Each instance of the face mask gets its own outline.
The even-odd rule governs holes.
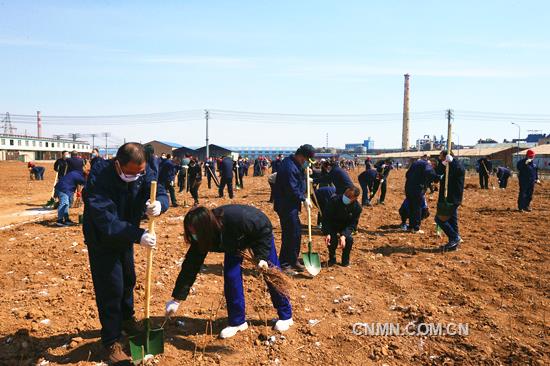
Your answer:
[[[97,154],[96,153],[92,153],[91,156],[93,158],[97,157]]]
[[[342,201],[344,205],[349,205],[351,203],[351,199],[349,198],[345,195],[342,196]]]
[[[119,175],[119,176],[124,182],[129,183],[137,181],[142,175],[143,174],[131,175],[125,175],[122,171]]]
[[[302,168],[305,169],[309,167],[309,163],[310,162],[306,161],[302,164]]]
[[[194,239],[192,240],[198,242],[198,238],[197,234],[191,234],[191,238]]]
[[[70,155],[64,155],[64,159],[66,159],[70,158]]]

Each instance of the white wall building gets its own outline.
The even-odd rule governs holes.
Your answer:
[[[44,160],[53,160],[61,156],[61,152],[65,150],[70,151],[76,150],[81,153],[91,153],[91,144],[85,141],[77,141],[39,137],[18,135],[0,134],[0,160],[19,160],[23,161]]]

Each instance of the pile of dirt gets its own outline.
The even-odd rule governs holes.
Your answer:
[[[179,315],[166,325],[166,353],[155,360],[161,365],[216,364],[283,365],[288,364],[346,365],[350,364],[425,365],[449,365],[550,364],[548,315],[550,291],[549,243],[546,225],[550,218],[550,185],[536,186],[532,213],[520,213],[515,210],[518,188],[513,178],[507,190],[467,190],[460,212],[460,228],[464,243],[458,252],[442,254],[437,249],[445,240],[436,236],[433,220],[437,196],[428,201],[432,214],[423,224],[424,236],[400,232],[396,226],[400,222],[397,210],[403,199],[404,170],[390,174],[386,204],[364,209],[352,253],[352,267],[325,267],[317,277],[298,276],[293,279],[292,300],[295,324],[286,334],[277,334],[270,329],[276,316],[263,283],[247,271],[244,282],[249,329],[228,340],[220,340],[215,336],[227,323],[223,296],[222,255],[209,254],[189,298],[181,305]],[[99,325],[87,255],[80,227],[55,228],[53,218],[0,230],[0,289],[0,365],[67,364],[93,365],[100,361]],[[159,249],[155,252],[152,309],[155,324],[164,321],[164,304],[169,298],[186,249],[182,235],[182,220],[188,208],[171,209],[158,220]],[[53,175],[47,173],[44,182],[30,182],[24,164],[1,162],[0,188],[3,199],[0,203],[0,217],[47,201]],[[415,336],[377,336],[353,335],[354,323],[395,323],[404,327],[411,322],[422,323],[467,324],[469,335]],[[233,202],[254,205],[268,214],[274,226],[277,247],[280,243],[280,222],[268,201],[269,187],[265,176],[245,179],[246,190],[237,191],[235,200],[221,199],[203,183],[200,193],[203,205],[214,206]],[[137,318],[143,318],[145,257],[142,249],[136,246],[136,270],[139,279],[135,294]],[[313,245],[326,262],[327,251],[320,233],[316,232]],[[467,177],[467,184],[476,184],[477,176]],[[82,208],[70,211],[75,219]],[[207,331],[211,322],[214,336]],[[358,171],[350,173],[356,181]]]

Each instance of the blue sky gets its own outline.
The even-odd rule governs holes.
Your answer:
[[[40,109],[44,115],[93,115],[146,113],[211,108],[259,112],[334,114],[361,113],[401,113],[403,100],[403,73],[411,73],[411,111],[416,112],[441,110],[441,120],[411,121],[411,142],[423,134],[445,134],[444,109],[456,109],[455,131],[462,143],[474,143],[479,138],[491,137],[499,139],[517,137],[517,128],[504,119],[497,121],[459,120],[460,111],[543,114],[547,116],[550,54],[550,1],[296,1],[180,1],[176,2],[98,1],[4,1],[0,3],[0,62],[3,84],[0,94],[0,113],[31,114]],[[325,144],[325,135],[329,132],[329,145],[339,146],[373,136],[376,147],[400,147],[401,125],[400,118],[383,123],[351,126],[264,125],[218,120],[212,118],[209,142],[229,146],[294,146],[307,142],[318,146]],[[204,123],[200,120],[149,126],[49,126],[44,119],[45,134],[77,132],[85,133],[109,131],[115,138],[146,141],[152,139],[175,141],[185,145],[201,145],[204,141]],[[521,123],[523,135],[529,129],[542,129],[550,133],[550,123]],[[17,125],[19,132],[36,130],[33,125]]]

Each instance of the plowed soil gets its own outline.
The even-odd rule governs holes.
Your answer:
[[[507,190],[478,190],[476,174],[468,177],[464,203],[460,210],[460,229],[464,242],[458,252],[442,253],[436,249],[446,241],[436,235],[433,217],[436,197],[429,201],[431,216],[423,222],[424,235],[398,231],[399,217],[397,210],[403,199],[404,170],[390,174],[387,204],[364,209],[352,254],[352,267],[325,267],[316,278],[301,276],[292,278],[295,287],[291,290],[295,324],[283,337],[271,330],[275,314],[260,278],[251,269],[244,272],[249,329],[228,340],[215,337],[226,324],[226,310],[223,298],[222,255],[210,253],[189,298],[181,305],[179,315],[165,325],[165,353],[153,361],[162,365],[213,364],[232,365],[346,365],[350,364],[397,365],[550,365],[550,264],[549,260],[550,182],[536,187],[531,213],[520,213],[515,210],[518,187],[516,178],[512,178]],[[25,211],[37,209],[48,200],[54,177],[49,163],[44,181],[30,183],[25,163],[0,162],[0,225],[37,220],[4,228],[0,232],[0,365],[67,364],[92,365],[100,362],[99,324],[86,248],[80,227],[55,228],[53,216],[26,216]],[[188,208],[179,207],[171,209],[158,220],[159,249],[155,252],[152,309],[155,324],[164,322],[164,302],[168,300],[186,250],[182,235],[182,220]],[[361,336],[352,334],[353,323],[395,323],[405,327],[411,320],[419,323],[468,324],[468,335]],[[280,224],[268,202],[269,188],[266,177],[245,177],[245,189],[237,192],[233,202],[253,205],[263,210],[271,219],[275,229],[276,243],[280,246]],[[138,280],[135,296],[137,318],[143,318],[145,257],[142,249],[136,246],[136,269]],[[230,203],[229,199],[218,199],[214,189],[208,190],[204,181],[201,190],[201,203],[212,206]],[[314,246],[326,261],[326,248],[318,231],[314,230]],[[80,209],[70,210],[74,221]],[[350,173],[356,181],[358,171]],[[302,222],[307,222],[303,211]]]

